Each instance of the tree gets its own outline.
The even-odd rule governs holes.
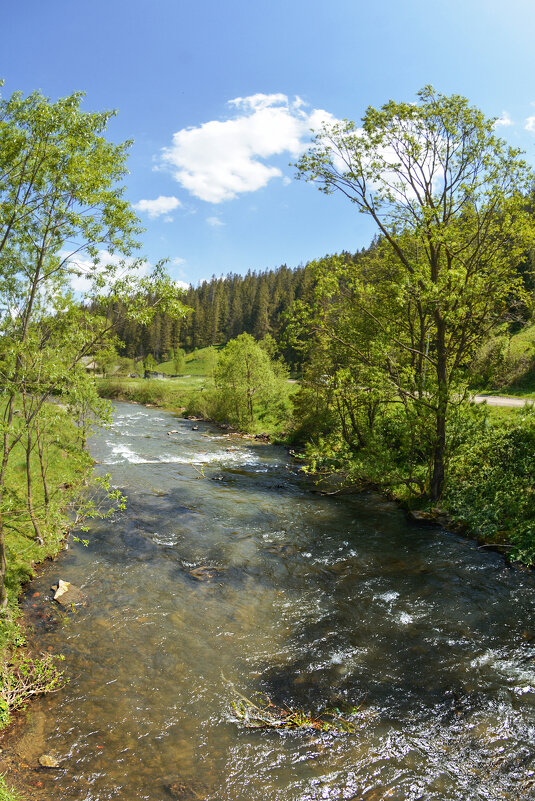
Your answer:
[[[360,128],[350,121],[325,125],[297,165],[299,177],[316,183],[325,194],[339,191],[377,224],[382,262],[393,273],[392,292],[398,322],[366,306],[366,291],[360,293],[359,311],[393,339],[397,353],[404,353],[412,372],[385,353],[384,373],[403,401],[415,402],[432,410],[434,427],[430,493],[433,500],[441,497],[447,461],[447,424],[451,405],[460,395],[456,381],[482,339],[510,307],[511,299],[522,297],[522,287],[516,267],[533,242],[534,226],[527,200],[533,185],[533,175],[517,149],[510,148],[494,134],[494,122],[460,96],[445,96],[426,86],[418,95],[418,103],[387,102],[381,109],[368,108]],[[427,384],[422,392],[422,376]]]
[[[174,353],[173,360],[173,366],[175,374],[181,375],[185,372],[186,364],[185,355],[185,351],[181,348],[177,348]]]
[[[214,376],[216,395],[217,417],[223,419],[240,428],[254,426],[257,417],[283,403],[287,395],[285,376],[278,372],[267,353],[254,339],[251,335],[244,333],[228,343],[220,353]]]
[[[86,356],[96,357],[112,343],[115,321],[92,313],[88,307],[82,308],[72,293],[72,280],[83,275],[90,287],[94,302],[105,305],[112,301],[123,309],[123,315],[146,325],[160,306],[175,315],[185,312],[177,291],[159,263],[152,276],[136,281],[133,274],[141,259],[129,258],[138,246],[139,223],[129,203],[123,198],[128,142],[116,146],[103,137],[111,112],[91,113],[81,111],[81,92],[53,103],[36,91],[25,99],[19,92],[0,102],[0,362],[3,396],[0,451],[0,608],[8,604],[5,586],[6,558],[4,523],[7,466],[14,447],[25,438],[28,456],[33,448],[32,432],[51,393],[67,392],[75,376],[86,378],[80,362]],[[25,426],[18,425],[17,411],[23,415]],[[31,508],[31,481],[28,485],[28,504]]]

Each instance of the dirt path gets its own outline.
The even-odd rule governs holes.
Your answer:
[[[511,397],[509,396],[497,396],[475,395],[471,399],[476,403],[486,403],[490,406],[521,408],[530,403],[534,403],[533,399]]]

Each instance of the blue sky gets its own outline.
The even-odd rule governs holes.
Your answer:
[[[133,139],[126,192],[145,226],[143,253],[151,263],[167,256],[173,277],[194,283],[213,275],[298,265],[328,253],[367,246],[374,232],[368,220],[340,197],[322,195],[311,185],[296,181],[291,163],[306,144],[310,127],[324,117],[359,119],[368,105],[379,106],[389,99],[411,101],[420,87],[432,83],[440,92],[463,94],[489,116],[502,117],[511,124],[500,126],[500,135],[524,149],[530,162],[535,164],[535,2],[529,0],[384,0],[375,5],[359,0],[224,0],[93,0],[89,3],[74,3],[70,0],[27,0],[21,3],[3,3],[0,74],[5,80],[4,95],[38,89],[53,99],[83,89],[86,110],[118,109],[108,131],[114,141]]]

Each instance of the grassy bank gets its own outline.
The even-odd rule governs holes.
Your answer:
[[[81,447],[77,430],[64,409],[51,404],[46,411],[46,446],[45,463],[48,506],[45,502],[45,489],[36,447],[31,454],[31,464],[33,507],[44,541],[42,546],[37,542],[28,507],[28,493],[26,469],[26,453],[22,441],[15,446],[8,465],[6,502],[3,511],[6,531],[7,563],[6,583],[12,620],[16,620],[18,613],[18,601],[23,586],[33,575],[34,566],[50,556],[55,556],[61,549],[69,522],[69,510],[73,505],[83,483],[88,478],[92,464],[91,458]],[[13,627],[12,621],[0,620],[0,649],[12,643]]]
[[[2,671],[2,683],[0,687],[0,730],[8,725],[13,711],[25,707],[25,696],[22,687],[19,696],[13,699],[13,689],[17,687],[18,675],[26,675],[26,685],[30,671],[36,668],[40,675],[37,679],[42,687],[43,671],[49,663],[51,667],[50,679],[58,675],[51,658],[35,657],[28,651],[24,629],[21,624],[20,601],[24,585],[34,574],[35,566],[49,557],[53,557],[61,550],[73,511],[91,471],[92,461],[88,454],[82,449],[78,432],[65,410],[51,403],[43,412],[40,418],[41,432],[46,441],[43,463],[45,479],[36,447],[31,454],[30,464],[32,483],[33,510],[43,541],[42,545],[37,542],[28,506],[28,488],[24,439],[15,446],[8,464],[5,499],[2,510],[5,528],[7,559],[6,586],[8,594],[8,608],[0,617],[0,664]],[[0,801],[17,801],[21,797],[11,791],[4,779],[0,776]],[[15,424],[23,427],[24,423],[19,415]],[[11,690],[10,702],[5,700],[9,695],[8,686]]]
[[[97,379],[97,389],[100,396],[112,400],[117,400],[162,406],[172,411],[179,411],[189,414],[202,414],[203,402],[203,395],[210,386],[210,382],[207,376],[183,376],[183,377],[164,379],[141,379],[125,378]]]

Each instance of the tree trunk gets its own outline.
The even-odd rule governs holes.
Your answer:
[[[436,341],[437,359],[437,399],[435,440],[433,460],[433,470],[430,489],[430,494],[433,501],[438,501],[442,494],[445,478],[446,450],[446,422],[449,397],[449,388],[447,374],[447,356],[445,340],[445,324],[440,313],[436,311],[435,318],[437,329]]]
[[[39,545],[43,545],[44,541],[40,529],[38,521],[35,514],[33,503],[32,475],[31,468],[31,462],[32,440],[31,429],[29,429],[27,434],[26,455],[27,494],[27,505],[30,518],[33,528],[34,528],[35,538]]]
[[[6,422],[3,437],[3,446],[2,459],[0,469],[0,610],[6,609],[8,599],[5,584],[5,579],[7,567],[6,556],[5,533],[5,529],[2,509],[5,491],[5,486],[7,467],[12,447],[9,441],[9,434],[10,428],[13,422],[14,412],[14,394],[11,392],[7,405],[7,411]]]
[[[36,424],[36,435],[42,482],[45,508],[45,514],[48,514],[49,504],[50,499],[46,474],[46,467],[44,459],[44,451],[40,428],[38,422]]]

